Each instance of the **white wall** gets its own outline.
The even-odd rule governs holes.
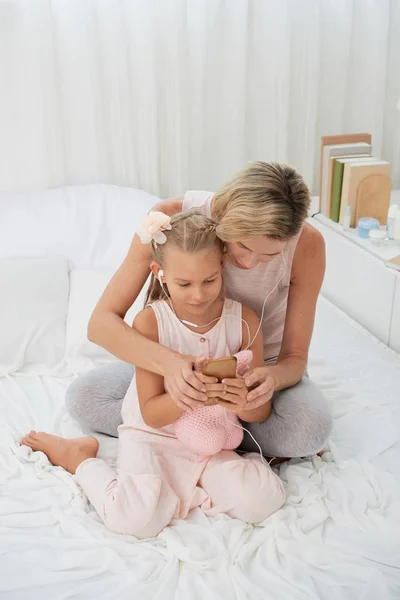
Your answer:
[[[317,189],[319,136],[343,132],[372,131],[375,152],[393,163],[393,184],[400,186],[400,112],[395,109],[400,93],[400,0],[145,0],[4,0],[0,4],[0,190],[27,189],[92,182],[106,182],[143,188],[157,195],[166,196],[192,188],[214,189],[249,159],[288,161],[298,167],[312,188]]]

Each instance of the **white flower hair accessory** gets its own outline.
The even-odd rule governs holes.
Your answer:
[[[146,215],[136,231],[142,243],[147,244],[153,241],[156,245],[165,243],[167,239],[165,234],[162,232],[173,229],[170,223],[171,219],[168,215],[158,211],[152,211]]]

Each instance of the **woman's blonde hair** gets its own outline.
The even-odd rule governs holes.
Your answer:
[[[212,201],[212,218],[218,223],[217,232],[219,237],[225,242],[234,242],[247,240],[260,236],[266,236],[272,239],[281,240],[286,240],[296,235],[300,230],[307,216],[310,203],[310,193],[301,175],[293,168],[284,164],[256,161],[249,164],[222,187],[215,195]]]
[[[163,231],[167,238],[166,243],[156,245],[152,243],[153,260],[157,262],[161,267],[165,268],[165,252],[167,248],[172,246],[187,253],[193,253],[213,248],[214,247],[222,253],[224,249],[224,244],[216,234],[217,225],[213,220],[199,213],[194,212],[190,213],[178,213],[171,218],[171,230]],[[150,284],[146,295],[145,304],[161,299],[165,299],[169,296],[165,293],[166,284],[162,287],[158,279],[152,273]]]

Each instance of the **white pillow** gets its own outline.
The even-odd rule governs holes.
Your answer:
[[[68,261],[60,256],[51,258],[4,260],[0,260],[0,376],[17,371],[41,374],[49,373],[62,362],[65,349],[65,325],[67,313],[69,289]]]
[[[157,198],[142,190],[99,184],[82,186],[73,186],[28,193],[12,193],[0,192],[0,259],[26,257],[63,256],[70,260],[71,268],[100,269],[117,269],[125,256],[138,224],[146,213],[158,202]]]
[[[66,332],[66,350],[65,357],[70,371],[79,372],[89,366],[114,359],[113,355],[87,339],[87,327],[91,314],[101,295],[115,272],[108,270],[82,269],[75,269],[70,272],[70,293]],[[147,281],[137,299],[126,315],[125,320],[130,326],[137,314],[143,307],[148,284]]]

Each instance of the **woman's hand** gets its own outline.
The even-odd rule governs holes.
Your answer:
[[[271,368],[267,366],[262,367],[257,367],[248,372],[245,377],[245,383],[249,391],[247,395],[247,403],[245,409],[250,410],[260,407],[270,401],[274,393],[276,386],[276,381],[271,372]]]
[[[166,366],[163,374],[165,388],[173,400],[182,410],[187,411],[203,406],[205,401],[207,400],[206,385],[210,385],[216,382],[216,378],[208,377],[202,374],[201,370],[206,359],[202,357],[196,357],[188,355],[183,355],[176,353],[171,358]]]
[[[220,383],[207,384],[207,397],[209,400],[213,399],[217,399],[217,404],[237,414],[242,412],[247,409],[247,395],[248,391],[244,381],[242,378],[226,378]]]

